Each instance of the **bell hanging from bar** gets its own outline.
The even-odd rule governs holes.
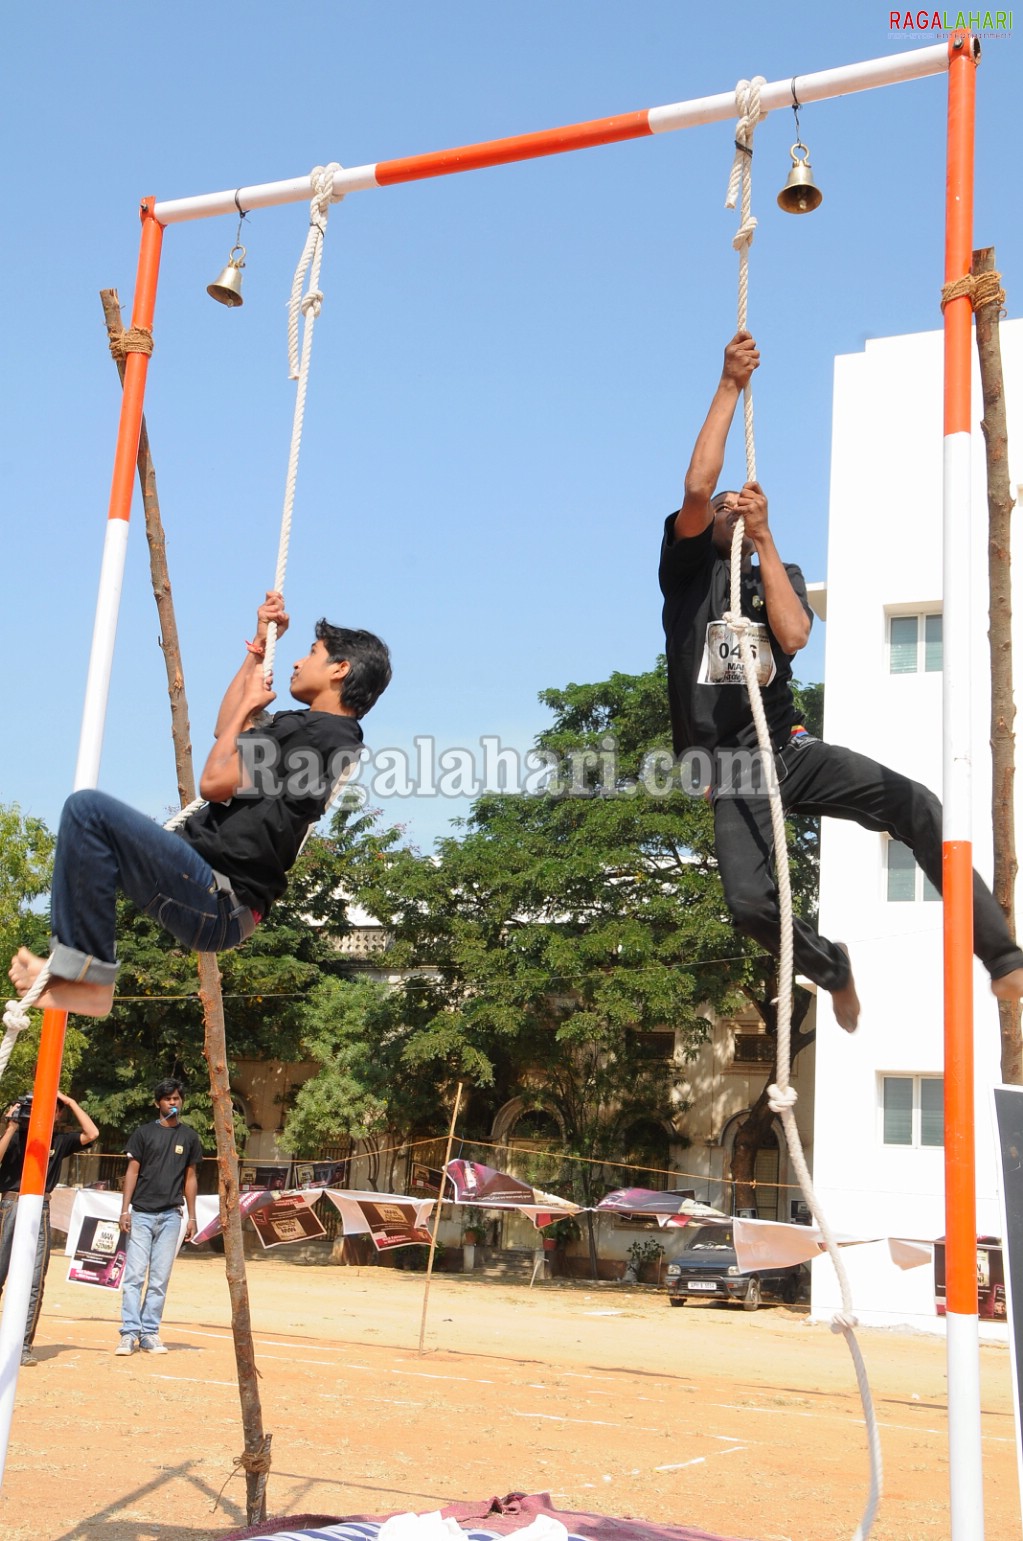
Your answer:
[[[794,214],[801,214],[815,210],[822,201],[822,193],[814,183],[808,149],[798,140],[790,149],[792,164],[786,183],[777,198],[777,203],[783,211]],[[797,153],[802,150],[802,159]]]
[[[244,246],[237,245],[231,249],[228,263],[214,282],[207,286],[207,293],[218,302],[230,307],[239,307],[243,304],[241,271],[244,266],[246,251]]]

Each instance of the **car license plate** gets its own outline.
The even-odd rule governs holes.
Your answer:
[[[716,1291],[717,1285],[712,1281],[690,1281],[686,1287],[691,1290],[704,1291]]]

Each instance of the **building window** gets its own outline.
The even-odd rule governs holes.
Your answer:
[[[886,898],[888,902],[899,902],[940,901],[942,895],[918,865],[910,848],[896,839],[885,839]]]
[[[911,614],[889,616],[888,631],[889,672],[893,675],[915,674],[921,672],[941,672],[943,666],[942,647],[942,613]]]
[[[939,1076],[923,1076],[883,1075],[881,1079],[881,1112],[882,1140],[884,1144],[914,1148],[941,1147],[943,1143],[943,1078]]]

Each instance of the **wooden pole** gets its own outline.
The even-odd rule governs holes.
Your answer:
[[[220,971],[215,955],[199,955],[197,960],[205,1030],[204,1050],[209,1068],[218,1156],[220,1215],[225,1241],[225,1258],[244,1437],[244,1452],[237,1462],[245,1472],[247,1521],[251,1526],[266,1518],[265,1492],[270,1466],[270,1434],[264,1433],[253,1342],[241,1224],[232,1102],[230,1092]],[[179,795],[183,807],[196,797],[185,684],[155,474],[146,424],[143,416],[137,461],[150,557],[151,580],[159,618],[171,709],[172,734]],[[120,347],[122,320],[117,291],[100,291],[112,355],[123,383],[125,355]]]
[[[993,891],[1015,936],[1015,888],[1017,873],[1014,821],[1014,702],[1012,642],[1011,535],[1013,501],[1008,466],[1008,438],[998,318],[1005,298],[995,282],[988,293],[975,300],[976,336],[984,410],[981,424],[986,446],[988,517],[989,633],[991,684],[992,822],[994,844]],[[1023,1085],[1023,1043],[1020,1002],[998,1000],[1002,1082]],[[995,248],[983,248],[972,252],[972,275],[995,274]]]
[[[463,1088],[463,1083],[459,1082],[456,1089],[456,1095],[452,1113],[441,1176],[440,1187],[432,1227],[427,1272],[424,1289],[418,1352],[423,1353],[426,1327],[428,1300],[438,1234],[447,1168],[450,1161],[455,1129],[459,1114]]]

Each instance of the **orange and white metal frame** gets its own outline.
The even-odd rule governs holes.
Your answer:
[[[945,1121],[947,1237],[947,1304],[952,1541],[983,1541],[980,1423],[972,1034],[972,882],[970,702],[970,554],[971,304],[965,295],[945,306],[944,568],[944,795]],[[802,105],[946,73],[948,98],[945,282],[964,277],[971,266],[975,76],[980,46],[968,31],[959,31],[937,45],[765,84],[760,91],[761,112],[790,107],[794,85]],[[337,171],[333,191],[340,195],[605,145],[735,118],[735,89],[710,96],[531,133]],[[75,779],[76,789],[97,784],[148,366],[146,353],[130,352],[126,363],[107,524]],[[0,1321],[0,1482],[6,1459],[65,1034],[65,1013],[45,1011],[32,1115],[10,1270]],[[152,329],[164,229],[175,223],[308,200],[314,193],[309,174],[288,180],[165,201],[146,198],[141,205],[142,234],[132,317],[133,327]]]

